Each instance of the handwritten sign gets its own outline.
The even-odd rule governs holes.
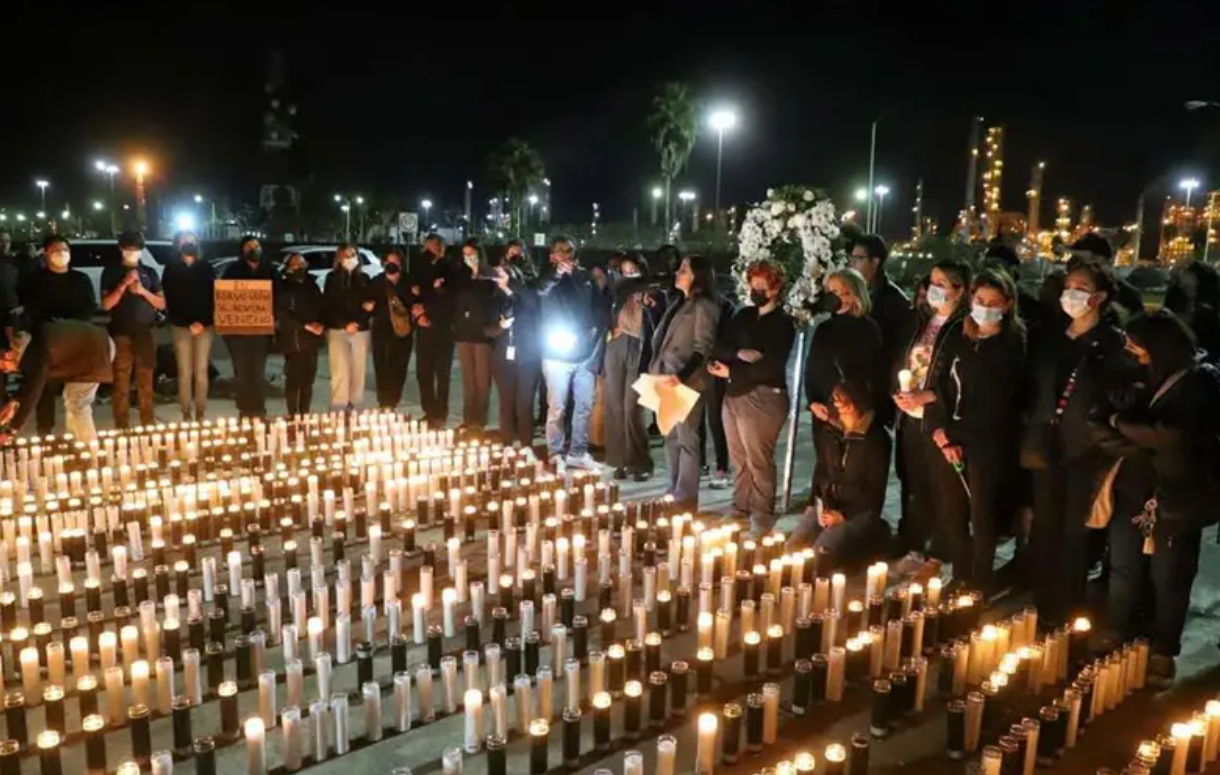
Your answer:
[[[271,280],[216,280],[214,293],[216,331],[223,335],[267,335],[274,333],[273,284]]]

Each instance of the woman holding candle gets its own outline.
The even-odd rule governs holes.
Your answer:
[[[786,368],[795,333],[793,320],[782,308],[783,279],[778,266],[769,262],[756,262],[747,269],[751,303],[734,314],[717,343],[716,356],[707,369],[714,377],[727,380],[723,415],[734,476],[733,513],[751,520],[756,533],[768,533],[775,525],[774,507],[776,483],[775,447],[789,407]]]
[[[1172,683],[1198,560],[1202,527],[1211,519],[1220,493],[1220,478],[1215,468],[1220,448],[1220,425],[1213,410],[1220,400],[1220,379],[1214,370],[1196,363],[1196,338],[1181,320],[1167,310],[1134,318],[1128,326],[1125,349],[1143,367],[1144,387],[1130,407],[1093,423],[1094,437],[1102,448],[1119,459],[1107,478],[1113,511],[1109,532],[1111,570],[1109,594],[1110,623],[1125,642],[1138,635],[1151,635],[1152,652],[1147,681],[1159,689]],[[1141,621],[1149,598],[1155,600],[1147,621]]]
[[[370,315],[375,305],[368,278],[361,269],[361,260],[355,246],[344,242],[336,251],[333,269],[327,276],[323,293],[322,317],[327,329],[327,343],[330,373],[331,408],[336,410],[359,409],[363,406],[365,382],[370,341]]]
[[[284,357],[285,398],[287,414],[294,415],[309,412],[317,369],[318,353],[325,329],[322,323],[322,292],[309,274],[307,261],[302,254],[293,252],[286,258],[281,282],[275,295],[276,342]]]
[[[495,284],[484,276],[487,271],[483,248],[476,239],[468,239],[462,247],[463,267],[453,290],[455,301],[453,332],[461,372],[463,399],[463,424],[468,429],[480,431],[486,426],[490,393],[493,351],[492,338],[499,333],[503,319]]]
[[[1004,511],[1010,500],[1012,476],[1017,467],[1016,450],[1019,431],[1017,410],[1025,356],[1024,329],[1016,309],[1016,283],[1001,269],[986,269],[971,283],[970,316],[948,333],[941,346],[946,367],[937,371],[929,385],[937,399],[925,406],[925,428],[931,431],[932,440],[961,481],[943,480],[937,524],[941,540],[953,564],[953,578],[970,583],[986,595],[992,592],[992,577],[998,531],[1013,513]]]
[[[1092,258],[1077,257],[1069,261],[1061,305],[1069,319],[1063,330],[1044,330],[1029,364],[1027,389],[1029,406],[1020,448],[1020,464],[1033,472],[1034,521],[1032,526],[1029,571],[1041,620],[1056,624],[1067,622],[1075,607],[1083,604],[1089,560],[1087,518],[1098,487],[1115,460],[1098,447],[1090,430],[1092,417],[1112,415],[1111,399],[1122,393],[1135,375],[1133,359],[1124,353],[1124,338],[1108,309],[1116,288],[1109,264]]]
[[[902,485],[902,513],[898,530],[898,548],[907,554],[894,569],[897,575],[909,575],[920,569],[940,508],[960,498],[962,484],[956,472],[933,442],[932,429],[925,421],[926,407],[938,399],[933,389],[942,370],[949,369],[951,359],[945,359],[942,344],[954,331],[960,329],[970,306],[964,302],[971,279],[971,269],[964,261],[950,258],[939,261],[932,267],[928,298],[931,315],[920,313],[914,317],[908,342],[894,368],[893,384],[898,389],[892,398],[900,413],[897,424],[898,451],[897,468]]]

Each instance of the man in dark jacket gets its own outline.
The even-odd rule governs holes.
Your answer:
[[[889,255],[888,245],[879,235],[865,234],[856,238],[851,250],[849,265],[861,273],[868,283],[871,295],[871,310],[869,315],[878,325],[881,331],[882,345],[886,363],[890,363],[899,357],[899,350],[906,344],[904,334],[913,314],[908,297],[889,277],[884,267]],[[892,422],[892,407],[884,405],[877,408],[879,418],[887,425]]]
[[[0,371],[7,373],[21,372],[22,376],[21,388],[15,397],[0,410],[0,446],[9,444],[35,409],[43,392],[50,383],[63,384],[67,430],[79,440],[88,441],[96,437],[92,409],[99,383],[110,382],[112,377],[111,363],[114,347],[105,330],[89,322],[62,319],[37,326],[32,334],[16,334],[13,347],[0,354]]]
[[[109,332],[115,342],[113,412],[116,429],[128,428],[131,380],[134,371],[136,379],[140,424],[149,426],[156,421],[153,405],[153,380],[156,363],[156,346],[153,333],[158,321],[158,314],[167,307],[158,275],[141,261],[144,248],[144,237],[139,232],[127,232],[119,236],[118,245],[122,255],[122,264],[105,267],[101,278],[102,308],[111,314]]]
[[[562,457],[566,441],[564,417],[569,394],[573,395],[572,439],[565,462],[571,467],[597,471],[598,465],[588,453],[590,419],[595,395],[595,375],[601,364],[595,360],[599,342],[606,335],[610,309],[588,273],[577,265],[575,244],[567,238],[559,237],[552,242],[550,257],[551,267],[541,280],[539,288],[543,326],[543,373],[547,388],[548,404],[546,431],[549,455],[553,463]]]
[[[167,314],[173,340],[178,380],[178,394],[183,420],[192,420],[192,404],[194,408],[193,418],[197,421],[203,420],[206,413],[209,382],[209,359],[214,333],[214,295],[215,273],[211,265],[200,256],[199,246],[194,234],[187,233],[176,236],[179,259],[166,264],[162,279]]]
[[[224,336],[233,364],[237,408],[240,417],[263,417],[266,413],[265,399],[266,391],[265,369],[270,347],[271,335],[230,335]],[[270,261],[264,254],[259,240],[251,235],[242,239],[239,248],[240,258],[226,269],[223,280],[275,280],[275,271]]]
[[[418,300],[410,307],[415,324],[417,376],[420,393],[420,402],[426,418],[431,425],[441,427],[447,422],[449,411],[449,392],[454,349],[452,334],[453,296],[458,267],[446,258],[444,241],[438,234],[429,234],[424,241],[424,252],[411,263],[409,295]]]

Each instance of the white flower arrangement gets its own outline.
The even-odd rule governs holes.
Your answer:
[[[837,214],[834,205],[826,196],[812,188],[801,186],[787,186],[767,190],[767,199],[749,210],[745,216],[738,237],[738,256],[733,263],[741,297],[748,297],[749,290],[745,272],[751,263],[761,260],[771,260],[783,268],[788,289],[784,308],[803,325],[812,317],[813,305],[820,294],[825,275],[844,264],[846,259],[841,245]]]

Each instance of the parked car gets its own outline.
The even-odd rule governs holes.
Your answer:
[[[306,260],[309,272],[320,287],[324,287],[326,278],[332,269],[335,252],[338,246],[314,245],[284,247],[280,249],[275,259],[275,263],[278,267],[290,253],[301,253]],[[376,254],[366,248],[358,248],[361,267],[365,274],[371,277],[379,275],[383,270],[382,263]],[[218,258],[213,261],[218,277],[222,277],[227,267],[239,259],[234,256]]]

